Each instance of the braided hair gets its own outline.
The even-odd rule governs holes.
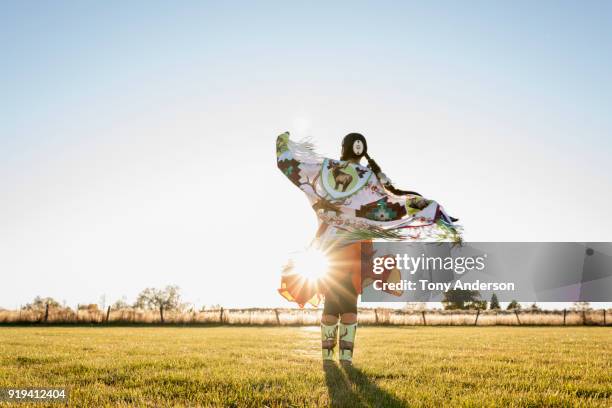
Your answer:
[[[368,163],[368,166],[380,180],[385,189],[395,195],[414,195],[421,196],[419,193],[397,189],[385,175],[380,167],[369,155],[367,151],[367,142],[364,136],[358,133],[349,133],[343,138],[342,145],[341,160],[359,160],[364,157],[365,157]]]

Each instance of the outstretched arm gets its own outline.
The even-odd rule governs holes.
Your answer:
[[[306,181],[311,179],[319,172],[322,160],[314,151],[312,144],[305,142],[298,143],[291,140],[289,136],[289,131],[277,136],[276,143],[277,167],[298,187]]]

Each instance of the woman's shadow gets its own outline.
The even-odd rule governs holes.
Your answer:
[[[373,382],[359,369],[351,366],[340,369],[334,361],[324,364],[325,377],[329,395],[331,407],[349,407],[353,408],[362,407],[406,407],[407,405],[388,392],[380,388]]]

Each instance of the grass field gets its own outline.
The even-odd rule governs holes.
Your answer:
[[[357,407],[364,406],[510,406],[523,407],[612,406],[612,329],[599,327],[363,327],[358,330],[354,369],[346,371],[336,366],[323,371],[320,359],[319,328],[216,327],[203,328],[157,327],[126,328],[122,327],[0,327],[0,387],[39,386],[71,386],[71,406],[339,406]]]

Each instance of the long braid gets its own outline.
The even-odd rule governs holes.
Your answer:
[[[413,195],[422,196],[418,193],[413,191],[408,191],[397,189],[385,175],[379,165],[371,158],[367,152],[364,155],[367,161],[370,168],[379,179],[385,188],[393,194],[398,196],[409,195]]]

